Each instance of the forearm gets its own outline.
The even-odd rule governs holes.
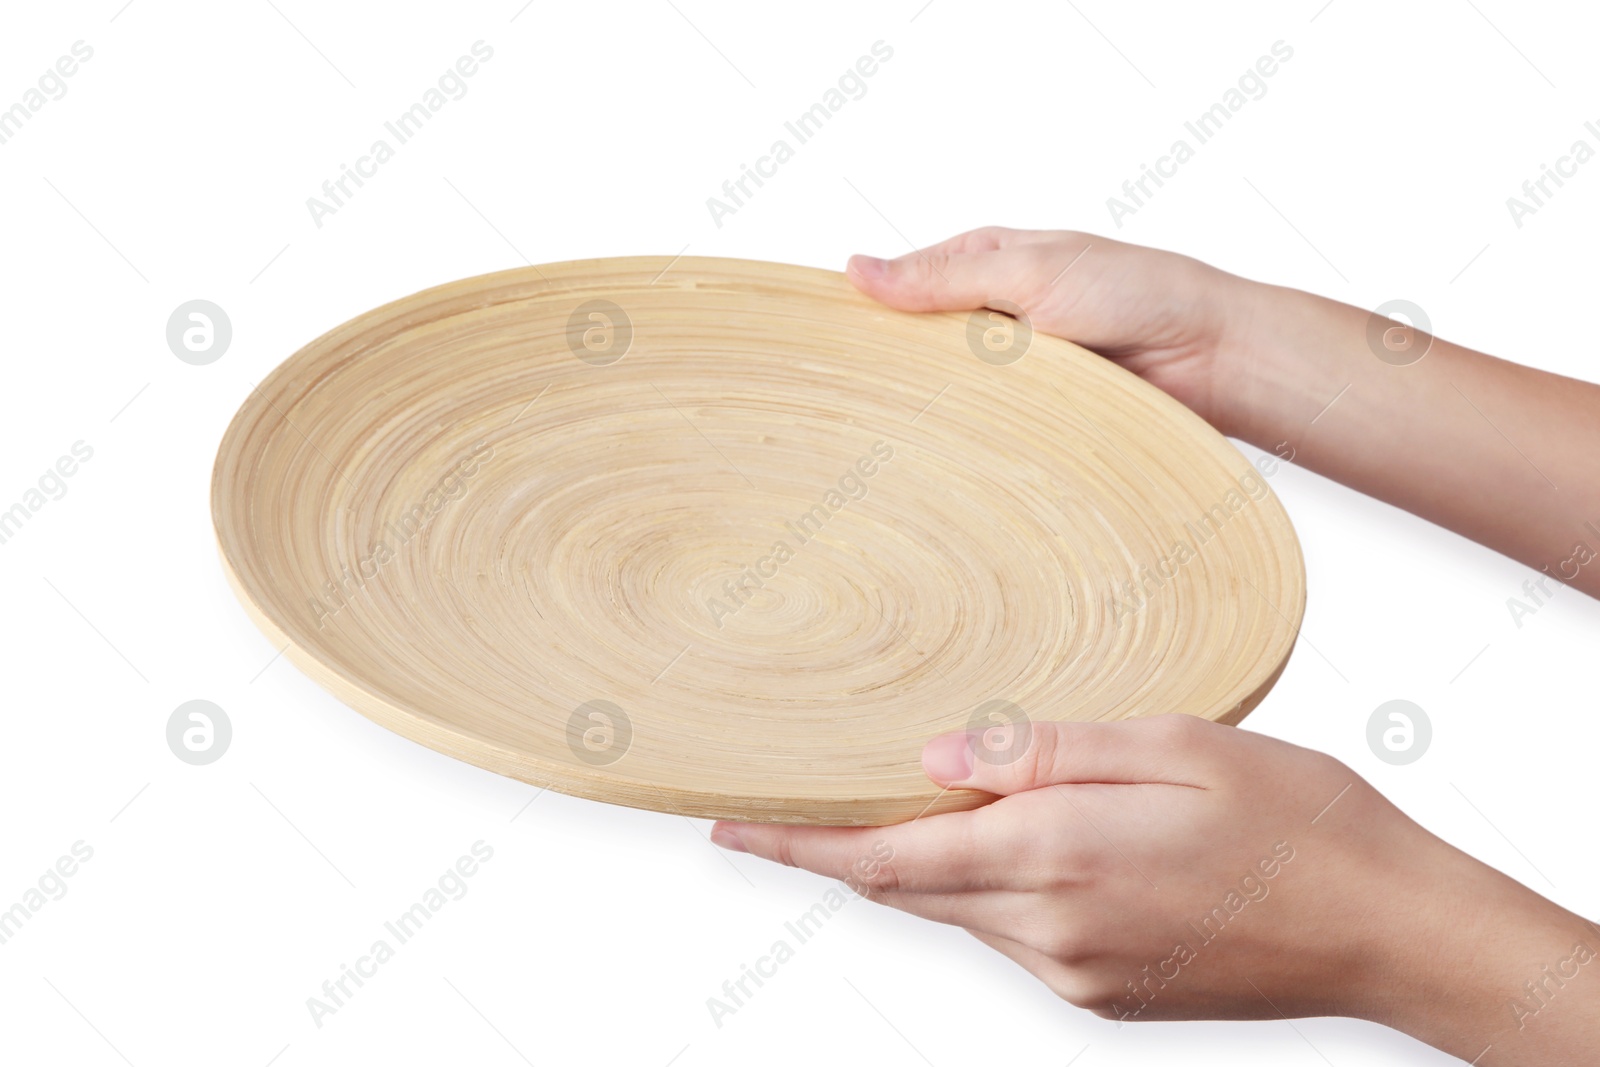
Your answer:
[[[1246,281],[1241,297],[1248,308],[1230,350],[1220,356],[1217,403],[1225,431],[1462,534],[1593,595],[1600,596],[1600,386],[1524,367],[1421,334],[1413,341],[1427,354],[1404,366],[1401,354],[1382,359],[1375,350],[1370,312],[1297,291]]]
[[[1600,929],[1451,847],[1436,841],[1434,862],[1419,861],[1414,882],[1389,896],[1395,914],[1383,965],[1373,971],[1383,977],[1357,1014],[1391,1026],[1480,1067],[1588,1067],[1600,1045]]]

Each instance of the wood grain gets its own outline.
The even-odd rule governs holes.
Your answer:
[[[1304,606],[1303,560],[1287,516],[1257,469],[1195,414],[1111,363],[1066,342],[1036,333],[1013,363],[981,343],[1024,336],[994,313],[906,315],[869,302],[832,271],[734,260],[642,257],[543,265],[454,282],[368,312],[305,346],[248,395],[221,443],[213,475],[212,510],[224,568],[251,617],[299,668],[374,721],[432,748],[505,775],[583,797],[694,816],[871,826],[975,806],[989,797],[932,787],[919,768],[922,743],[939,732],[999,721],[1098,720],[1176,711],[1236,723],[1272,686],[1293,648]]]

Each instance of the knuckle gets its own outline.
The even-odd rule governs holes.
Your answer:
[[[899,268],[903,280],[925,282],[937,276],[936,272],[943,270],[948,260],[948,253],[942,250],[918,250],[891,261]]]
[[[1076,1007],[1090,1011],[1102,1017],[1112,1017],[1117,993],[1108,982],[1096,976],[1074,971],[1057,979],[1052,988],[1059,997]]]
[[[1091,931],[1070,924],[1065,926],[1046,939],[1049,947],[1048,955],[1059,963],[1069,968],[1080,968],[1093,959],[1095,954],[1091,941]]]
[[[1061,276],[1065,265],[1071,261],[1072,255],[1064,255],[1064,250],[1043,242],[1015,246],[1007,257],[1008,271],[1008,288],[1016,294],[1025,309],[1038,304],[1052,281]]]
[[[1021,751],[1010,770],[1015,779],[1039,785],[1048,784],[1054,777],[1062,750],[1061,737],[1055,724],[1034,723],[1020,728],[1026,730],[1026,738]]]
[[[1067,843],[1059,841],[1031,856],[1032,863],[1044,888],[1055,891],[1068,890],[1084,886],[1089,880],[1088,876],[1089,864],[1087,856],[1079,849]]]
[[[860,895],[868,897],[878,897],[897,892],[903,887],[899,870],[892,860],[873,863],[856,874],[856,888]]]
[[[1081,961],[1081,948],[1070,931],[1060,930],[1047,932],[1038,938],[1037,948],[1045,955],[1059,963],[1066,965]]]
[[[785,866],[792,867],[798,866],[794,851],[793,838],[787,834],[780,833],[773,838],[770,843],[770,859]]]
[[[1105,989],[1085,990],[1082,1000],[1068,1002],[1104,1019],[1118,1019],[1118,1021],[1132,1022],[1139,1017],[1139,1013],[1130,1013],[1117,1005],[1118,994]]]
[[[1188,746],[1204,740],[1208,736],[1207,729],[1211,724],[1193,715],[1175,713],[1158,716],[1150,720],[1151,724],[1150,729],[1155,736],[1158,742],[1173,747]]]
[[[952,265],[952,254],[945,249],[919,255],[914,261],[917,276],[924,282],[929,284],[947,279]]]
[[[1023,919],[1024,927],[1018,940],[1059,964],[1072,968],[1082,965],[1090,956],[1089,939],[1092,932],[1083,924],[1056,916]]]

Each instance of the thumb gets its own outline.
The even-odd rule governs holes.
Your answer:
[[[1109,722],[1020,722],[941,735],[928,742],[922,756],[925,773],[940,786],[979,790],[1003,796],[1053,785],[1100,783],[1111,784],[1166,784],[1205,787],[1204,759],[1231,729],[1188,715],[1176,714]]]
[[[937,248],[914,252],[890,261],[856,254],[848,261],[846,273],[853,285],[877,301],[903,311],[973,310],[998,300],[1025,307],[1034,288],[1032,253],[1027,245],[985,251],[955,252]]]

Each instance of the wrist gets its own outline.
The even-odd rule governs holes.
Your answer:
[[[1359,310],[1303,291],[1230,276],[1231,291],[1224,296],[1233,307],[1217,349],[1213,396],[1218,430],[1272,452],[1297,439],[1360,370],[1358,347],[1364,343],[1365,320]]]
[[[1400,906],[1390,918],[1382,950],[1374,959],[1356,1015],[1393,1027],[1445,1052],[1485,1065],[1537,1062],[1551,1065],[1581,1062],[1563,1055],[1595,1040],[1600,1001],[1600,935],[1592,925],[1495,870],[1435,839],[1411,865],[1418,877],[1393,890]]]

